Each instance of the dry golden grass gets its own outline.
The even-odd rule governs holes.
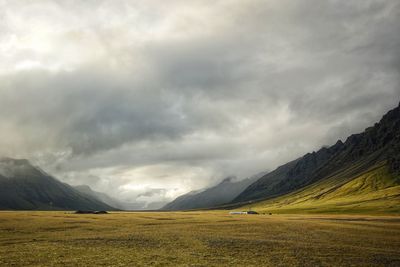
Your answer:
[[[0,266],[184,266],[400,266],[400,217],[390,216],[302,215],[230,215],[225,211],[207,211],[209,212],[117,213],[102,215],[78,215],[61,212],[0,212]]]

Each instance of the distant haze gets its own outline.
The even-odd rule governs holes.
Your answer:
[[[25,158],[62,180],[74,185],[87,184],[97,191],[105,192],[126,202],[157,203],[167,202],[184,193],[216,184],[231,174],[241,179],[275,167],[308,152],[333,143],[376,122],[384,113],[398,104],[400,97],[400,1],[359,1],[283,0],[158,1],[152,0],[134,1],[0,0],[0,156]]]

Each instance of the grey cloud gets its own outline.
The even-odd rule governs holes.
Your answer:
[[[152,189],[150,190],[145,192],[138,195],[138,197],[151,197],[155,195],[157,195],[161,193],[165,193],[166,190],[164,189]]]
[[[4,1],[2,17],[0,47],[10,55],[4,62],[0,61],[0,72],[7,66],[8,70],[0,73],[0,132],[4,135],[0,142],[0,154],[27,157],[43,165],[67,181],[92,184],[99,191],[107,190],[115,196],[122,195],[125,199],[158,198],[164,201],[173,195],[214,183],[229,175],[244,177],[276,166],[323,145],[328,145],[368,126],[399,101],[400,39],[400,4],[394,1],[288,1],[218,1],[211,7],[200,1],[171,1],[168,6],[157,1],[75,1],[69,2],[45,1],[27,5]],[[31,14],[26,19],[38,26],[36,32],[24,24],[20,14]],[[10,46],[7,41],[25,39],[27,43]],[[141,182],[150,184],[138,189],[133,187]],[[39,64],[40,68],[29,68],[29,64]],[[52,10],[47,17],[41,10]],[[66,24],[63,18],[71,18]],[[48,38],[47,43],[40,38]]]
[[[110,80],[106,80],[99,74],[87,73],[68,75],[59,75],[62,77],[48,77],[48,80],[37,82],[36,77],[25,76],[24,82],[11,83],[7,89],[3,89],[4,94],[2,99],[4,103],[1,108],[3,114],[8,114],[16,123],[20,124],[21,128],[40,127],[47,131],[56,131],[55,142],[62,144],[71,148],[74,153],[81,154],[89,154],[101,150],[117,147],[125,142],[144,139],[173,138],[183,134],[188,130],[179,114],[174,111],[172,103],[167,102],[158,91],[127,88],[125,83],[124,88],[120,88]],[[22,110],[14,110],[19,106]],[[15,88],[20,88],[15,92]]]

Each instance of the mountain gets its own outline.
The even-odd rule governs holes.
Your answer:
[[[399,185],[400,181],[400,105],[384,115],[380,122],[358,134],[351,135],[344,143],[339,140],[335,145],[323,148],[315,152],[309,153],[300,158],[279,167],[275,170],[267,174],[249,186],[231,202],[242,203],[255,202],[266,199],[261,205],[277,205],[281,208],[289,208],[285,206],[300,200],[303,204],[307,202],[318,206],[320,202],[329,199],[331,204],[340,199],[362,199],[366,201],[377,201],[379,195],[395,200],[399,203],[400,189]]]
[[[400,213],[400,176],[390,171],[387,164],[382,164],[374,166],[363,172],[353,176],[349,176],[344,172],[340,172],[328,178],[319,181],[303,188],[282,196],[255,203],[250,206],[260,212],[287,213],[360,213],[377,214]]]
[[[99,192],[93,190],[87,185],[79,185],[77,186],[73,186],[73,188],[82,193],[98,200],[110,206],[114,207],[118,209],[124,210],[125,209],[120,201],[116,199],[111,197],[105,193]]]
[[[114,210],[114,208],[89,195],[83,193],[66,184],[59,181],[39,168],[30,164],[28,160],[19,159],[4,158],[0,160],[0,209],[31,210]]]
[[[92,190],[89,186],[85,185],[77,185],[79,186],[74,186],[75,189],[82,193],[90,196],[97,199],[102,202],[107,204],[108,205],[116,208],[122,210],[127,210],[131,211],[136,210],[156,210],[165,205],[167,203],[163,202],[151,202],[149,203],[141,201],[131,202],[122,201],[118,199],[111,197],[105,193],[99,192]]]
[[[202,208],[207,208],[214,207],[231,202],[235,197],[239,194],[249,185],[265,174],[266,173],[262,173],[240,181],[236,181],[231,177],[226,178],[220,183],[213,187],[208,188],[204,190],[194,191],[188,193],[177,198],[163,207],[162,210],[184,210]]]

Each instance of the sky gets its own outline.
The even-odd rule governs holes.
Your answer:
[[[274,168],[309,152],[361,131],[377,122],[383,114],[398,105],[400,97],[400,1],[382,0],[326,0],[220,0],[216,1],[150,0],[125,1],[77,0],[0,0],[0,156],[25,158],[63,181],[73,185],[86,184],[97,190],[127,202],[141,203],[143,208],[156,207],[184,193],[214,185],[231,175],[241,179]]]

